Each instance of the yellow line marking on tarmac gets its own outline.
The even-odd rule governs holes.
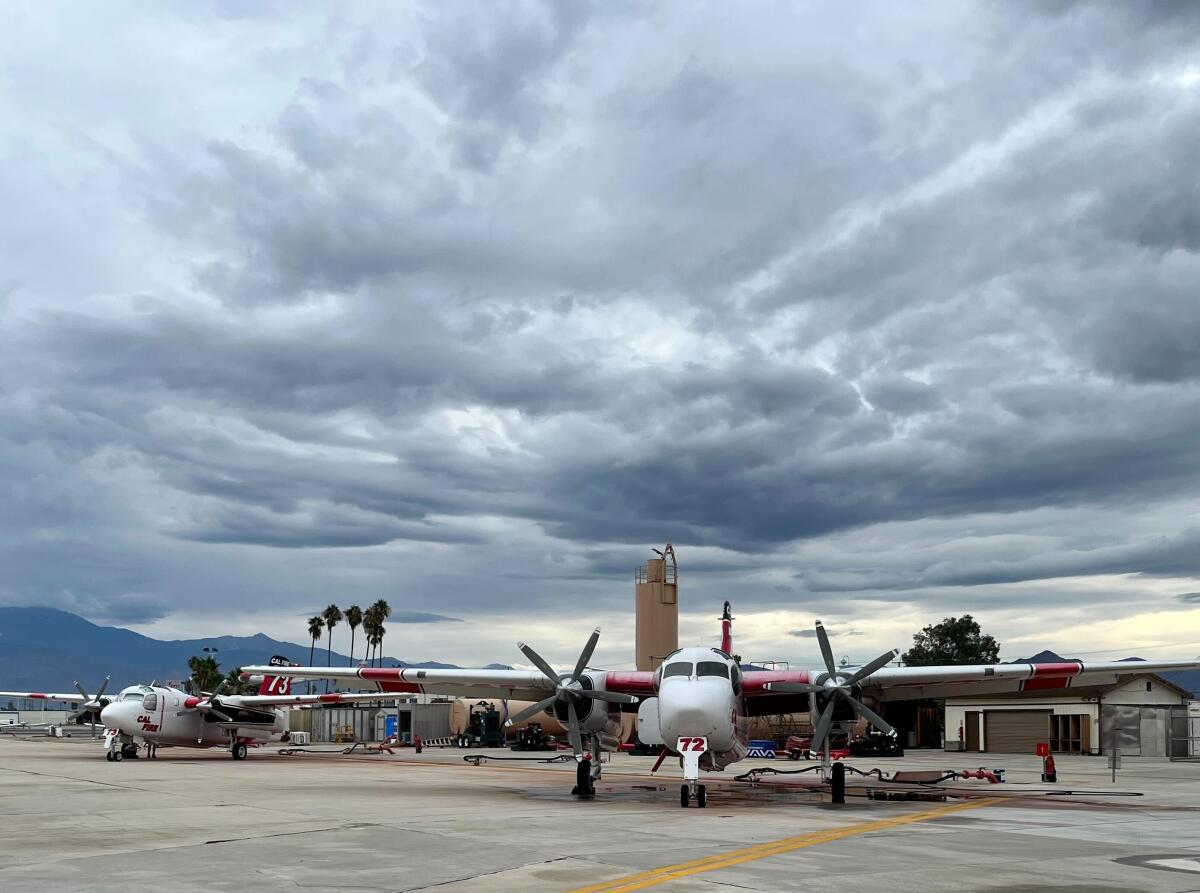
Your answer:
[[[934,819],[954,813],[1001,802],[1001,798],[990,798],[960,803],[911,814],[791,837],[650,870],[611,881],[575,889],[570,893],[626,893],[647,888],[692,875],[717,870],[815,845],[875,831],[884,830]]]

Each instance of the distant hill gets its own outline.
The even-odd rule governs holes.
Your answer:
[[[162,641],[123,628],[99,626],[66,611],[36,607],[0,607],[0,690],[73,692],[76,679],[91,693],[111,674],[110,690],[139,682],[187,679],[187,658],[202,654],[203,647],[218,648],[217,657],[223,672],[241,666],[266,664],[272,655],[281,655],[297,663],[308,665],[310,646],[276,640],[263,634]],[[383,657],[383,666],[410,666],[424,668],[451,668],[455,665],[434,662],[410,663],[391,657]],[[333,651],[332,665],[350,666],[349,656]],[[325,664],[325,657],[319,642],[314,663]]]
[[[1200,670],[1185,670],[1183,671],[1162,672],[1157,674],[1190,693],[1195,697],[1200,693]],[[1006,663],[1048,663],[1061,662],[1071,658],[1064,658],[1048,649],[1028,658],[1022,658]],[[1118,660],[1134,663],[1146,660],[1139,657],[1129,657]],[[1131,668],[1131,672],[1136,672],[1136,668]]]

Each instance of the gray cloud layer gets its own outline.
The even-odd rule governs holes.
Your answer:
[[[14,16],[3,42],[9,76],[0,87],[2,138],[0,249],[0,602],[54,604],[130,623],[185,611],[199,598],[210,611],[307,603],[332,588],[421,611],[517,613],[579,597],[624,607],[628,572],[649,544],[673,537],[694,577],[696,604],[717,603],[732,587],[744,608],[903,598],[931,609],[1017,605],[1030,595],[1004,586],[1095,574],[1197,578],[1194,502],[1200,470],[1200,165],[1200,91],[1194,4],[961,5],[918,10],[779,6],[737,13],[719,4],[661,8],[520,3],[468,10],[445,4],[377,11],[104,10]]]

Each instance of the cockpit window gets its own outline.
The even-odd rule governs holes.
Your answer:
[[[149,693],[144,696],[143,703],[143,709],[148,712],[156,711],[158,697],[156,693]]]
[[[663,678],[674,676],[691,676],[693,671],[693,664],[689,662],[676,662],[668,665],[663,673]]]
[[[702,661],[697,664],[697,676],[701,677],[708,676],[713,676],[728,679],[729,675],[728,665],[723,662],[711,661]]]
[[[141,700],[144,696],[139,692],[129,692],[122,696],[121,700]]]

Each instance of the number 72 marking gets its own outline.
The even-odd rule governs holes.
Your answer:
[[[703,752],[707,749],[707,739],[704,737],[682,737],[678,739],[678,749],[681,754],[686,751]]]

